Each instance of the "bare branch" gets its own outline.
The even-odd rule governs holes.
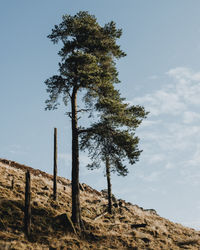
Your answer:
[[[64,114],[68,115],[72,120],[72,112],[67,112]]]
[[[81,109],[77,111],[77,113],[82,112],[87,112],[93,110],[91,109],[87,108],[89,109]]]

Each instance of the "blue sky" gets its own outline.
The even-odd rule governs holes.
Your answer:
[[[44,81],[57,72],[59,59],[57,55],[59,47],[51,43],[47,37],[54,25],[60,23],[62,15],[67,14],[73,15],[82,10],[86,10],[95,15],[102,25],[112,20],[116,22],[118,27],[123,29],[123,34],[119,44],[128,55],[117,63],[121,82],[119,88],[122,94],[130,103],[143,105],[151,113],[136,133],[141,138],[140,147],[143,151],[139,162],[129,168],[131,173],[125,178],[112,175],[113,193],[117,196],[145,208],[154,208],[161,216],[191,227],[200,228],[200,201],[199,197],[200,183],[200,114],[199,110],[200,102],[200,2],[196,0],[170,0],[166,1],[154,0],[127,0],[123,2],[119,0],[99,1],[87,0],[83,1],[79,0],[70,1],[58,0],[29,1],[23,0],[8,0],[0,2],[0,24],[1,28],[0,51],[0,99],[1,123],[0,157],[14,160],[51,173],[52,169],[53,137],[53,128],[58,127],[59,153],[59,174],[70,179],[71,174],[71,131],[70,120],[65,114],[65,107],[53,112],[44,111],[47,95],[45,89]],[[100,190],[106,187],[106,181],[102,170],[88,171],[85,167],[88,161],[86,154],[81,153],[81,166],[80,180]]]

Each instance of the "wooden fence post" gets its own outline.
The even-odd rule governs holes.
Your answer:
[[[14,182],[15,180],[13,175],[11,183],[11,190],[15,189],[14,188]]]
[[[31,228],[31,184],[30,173],[29,169],[26,173],[25,178],[26,176],[25,191],[25,203],[24,218],[24,222],[25,232],[28,238],[30,236]]]
[[[54,128],[54,168],[53,183],[53,199],[56,200],[57,198],[57,128]]]

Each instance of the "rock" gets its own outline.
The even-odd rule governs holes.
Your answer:
[[[119,201],[119,206],[122,207],[122,203],[123,205],[122,201]]]
[[[154,230],[147,230],[146,232],[154,237],[158,237],[159,234],[158,231]]]
[[[134,205],[130,202],[127,202],[127,205],[132,206]]]
[[[114,202],[113,207],[118,208],[118,204],[116,202],[115,204]]]
[[[143,209],[143,211],[148,212],[151,214],[158,215],[156,211],[157,210],[151,209]]]
[[[107,195],[107,189],[103,189],[102,191],[101,189],[101,193],[104,195]]]

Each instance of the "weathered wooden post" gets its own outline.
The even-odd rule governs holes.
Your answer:
[[[15,181],[14,177],[14,175],[11,182],[11,190],[15,189],[14,188],[14,179]]]
[[[107,181],[108,191],[107,189],[108,193],[108,211],[111,215],[112,213],[112,194],[111,187],[110,172],[110,165],[108,157],[106,157],[106,171]]]
[[[26,236],[28,237],[30,236],[31,228],[31,184],[30,173],[29,169],[26,173],[25,178],[26,176],[25,191],[25,202],[24,219],[24,224]]]
[[[54,169],[53,184],[53,199],[56,200],[57,198],[57,128],[54,128]]]

